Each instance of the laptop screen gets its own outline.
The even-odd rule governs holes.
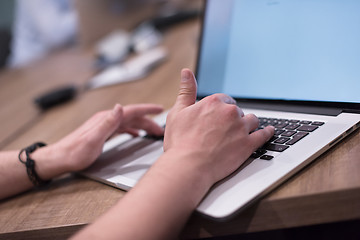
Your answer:
[[[208,0],[204,18],[202,38],[198,59],[197,76],[199,83],[198,95],[203,96],[218,92],[222,92],[237,98],[256,99],[334,102],[353,103],[360,103],[360,1],[356,0]]]

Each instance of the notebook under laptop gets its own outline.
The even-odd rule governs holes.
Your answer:
[[[360,126],[360,38],[360,14],[360,2],[353,0],[314,1],[292,0],[283,1],[265,0],[208,0],[206,4],[198,57],[197,74],[199,99],[216,92],[223,92],[235,98],[245,113],[255,113],[260,119],[260,128],[270,124],[276,126],[276,136],[252,155],[244,165],[229,177],[216,184],[205,197],[196,210],[212,218],[227,218],[242,210],[253,202],[266,194]],[[106,143],[103,153],[93,166],[82,173],[87,176],[125,190],[132,188],[162,152],[162,141],[143,137],[132,139],[128,136],[122,135]],[[161,124],[165,123],[166,113],[157,117],[157,121]]]

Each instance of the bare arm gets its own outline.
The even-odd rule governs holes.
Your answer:
[[[211,186],[217,181],[227,176],[239,167],[250,155],[253,151],[267,141],[273,134],[274,129],[271,127],[252,133],[258,127],[258,119],[253,115],[246,115],[235,105],[234,99],[222,94],[217,94],[204,99],[195,104],[196,92],[196,82],[192,73],[188,70],[183,70],[179,94],[175,105],[168,116],[164,144],[164,153],[134,188],[127,193],[114,207],[94,223],[77,234],[73,239],[175,239],[180,232],[189,217]]]
[[[91,165],[100,154],[104,143],[112,134],[122,132],[128,132],[136,136],[138,129],[143,129],[152,134],[162,134],[163,130],[151,120],[146,117],[147,114],[157,114],[163,110],[160,106],[151,104],[131,105],[123,107],[117,104],[113,110],[99,112],[77,129],[66,137],[55,143],[45,147],[39,148],[29,156],[35,160],[35,169],[37,173],[42,180],[47,180],[68,172],[81,170]],[[19,149],[17,151],[0,152],[0,199],[8,197],[32,188],[33,186],[28,177],[25,165],[18,160]],[[26,159],[24,153],[22,159]]]

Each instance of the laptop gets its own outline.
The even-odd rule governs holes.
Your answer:
[[[360,2],[352,0],[314,1],[292,0],[283,1],[269,0],[208,0],[205,6],[196,75],[198,82],[198,100],[213,93],[222,92],[232,96],[245,113],[254,113],[260,120],[259,129],[269,125],[275,126],[275,136],[266,144],[254,152],[240,168],[230,176],[215,184],[199,205],[197,211],[213,219],[228,219],[271,191],[355,130],[360,127],[360,31]],[[146,136],[135,138],[122,135],[105,143],[103,153],[93,166],[82,173],[86,176],[116,187],[127,190],[132,187],[162,153],[162,140]],[[155,118],[161,124],[165,123],[166,113]]]

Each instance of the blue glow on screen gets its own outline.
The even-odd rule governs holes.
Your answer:
[[[319,101],[360,102],[360,1],[355,0],[215,0],[209,0],[206,14],[198,73],[200,95],[206,95],[218,92],[223,92],[232,96],[240,98],[274,99]]]

